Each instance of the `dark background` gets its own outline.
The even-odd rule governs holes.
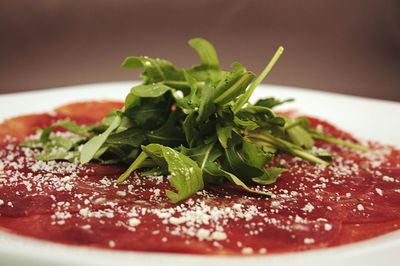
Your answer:
[[[120,64],[126,55],[146,55],[168,59],[180,66],[189,66],[197,62],[197,57],[187,44],[189,38],[202,36],[214,43],[225,68],[233,61],[239,61],[258,74],[280,44],[286,48],[283,57],[267,79],[267,83],[289,85],[356,95],[400,101],[400,0],[314,1],[254,1],[216,0],[198,1],[176,0],[171,1],[155,0],[117,1],[93,0],[77,1],[37,0],[32,1],[0,1],[0,93],[38,89],[95,82],[138,79],[137,72],[130,72],[120,68]]]

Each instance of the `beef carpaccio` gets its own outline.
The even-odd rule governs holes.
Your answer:
[[[206,189],[180,204],[170,204],[164,192],[169,185],[167,176],[145,177],[133,176],[121,185],[116,185],[113,181],[124,171],[124,167],[89,164],[83,165],[66,162],[46,162],[34,160],[37,151],[19,146],[19,142],[28,136],[35,134],[35,129],[45,127],[60,119],[68,118],[81,124],[97,122],[110,110],[122,107],[122,102],[84,102],[60,107],[50,114],[35,114],[7,120],[0,127],[0,226],[2,230],[39,239],[74,245],[124,250],[202,254],[259,254],[306,250],[339,245],[366,239],[399,229],[400,221],[400,152],[393,147],[370,142],[370,152],[357,151],[319,141],[316,145],[334,153],[334,163],[329,166],[314,165],[299,158],[282,154],[275,157],[274,164],[284,165],[290,170],[283,173],[275,184],[257,189],[272,191],[275,195],[271,198],[248,194],[235,190],[228,185]],[[352,136],[323,121],[310,118],[313,126],[323,126],[325,131],[334,136],[353,141]]]

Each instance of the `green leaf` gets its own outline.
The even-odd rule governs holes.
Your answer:
[[[158,128],[164,124],[167,120],[170,112],[171,101],[171,97],[164,96],[157,98],[141,98],[141,104],[132,108],[125,110],[124,116],[125,115],[134,122],[134,126],[140,127],[145,130],[153,130]]]
[[[135,107],[140,106],[141,102],[141,98],[132,93],[130,93],[126,96],[125,100],[125,104],[124,106],[125,112],[131,110],[129,109],[133,109]]]
[[[186,140],[189,145],[189,147],[193,147],[196,142],[197,138],[198,132],[196,128],[197,124],[196,120],[197,120],[198,113],[196,112],[192,112],[188,115],[187,115],[183,123],[183,128],[185,135]]]
[[[91,139],[86,143],[83,145],[80,156],[80,162],[83,164],[87,163],[92,160],[97,151],[98,151],[111,133],[120,125],[121,119],[119,116],[115,116],[114,120],[113,121],[107,129],[107,130]]]
[[[232,137],[232,131],[233,125],[231,124],[221,123],[217,123],[216,126],[216,131],[218,139],[223,148],[225,148],[225,150],[228,146],[228,142]]]
[[[207,144],[199,145],[197,147],[188,149],[189,148],[181,147],[180,149],[182,153],[183,154],[189,157],[193,160],[196,161],[202,171],[206,167],[207,163],[212,162],[213,162],[219,158],[222,154],[222,150],[216,145],[216,141],[215,140]]]
[[[257,123],[251,120],[248,120],[242,119],[235,115],[234,120],[235,125],[239,126],[248,130],[254,130],[260,127]]]
[[[291,98],[283,100],[280,100],[273,97],[269,97],[271,98],[266,98],[258,100],[254,105],[257,106],[261,106],[266,107],[271,109],[279,105],[281,105],[285,103],[294,101],[295,100]]]
[[[314,145],[314,141],[310,134],[302,127],[298,124],[296,124],[293,126],[291,126],[292,123],[296,123],[288,119],[287,120],[287,127],[286,131],[290,140],[295,144],[299,146],[305,147],[307,149],[311,149]]]
[[[193,48],[195,49],[199,56],[201,61],[201,64],[207,66],[218,69],[219,67],[219,60],[216,51],[214,47],[211,43],[206,40],[202,38],[195,38],[190,40],[189,41],[189,45]]]
[[[53,124],[53,126],[63,127],[62,128],[66,129],[71,132],[75,134],[83,136],[84,135],[86,135],[91,128],[90,126],[81,126],[72,121],[68,120],[60,120]]]
[[[146,136],[150,143],[155,143],[163,145],[172,147],[176,147],[186,142],[183,132],[181,124],[181,118],[182,114],[176,111],[171,113],[167,121],[163,126],[158,129],[147,132]]]
[[[150,84],[166,80],[183,80],[184,78],[182,72],[175,69],[173,65],[169,61],[160,59],[156,59],[147,57],[142,57],[130,56],[125,59],[122,65],[125,68],[129,69],[144,68],[144,72],[143,72],[142,76],[144,80],[144,84]]]
[[[323,149],[319,148],[315,148],[310,152],[316,156],[321,159],[330,163],[332,163],[333,155],[327,151]]]
[[[237,98],[239,95],[243,94],[250,83],[251,83],[255,76],[250,72],[245,72],[232,84],[228,87],[224,89],[225,90],[214,99],[214,103],[216,103],[222,105],[228,103],[233,100]]]
[[[40,141],[44,144],[49,141],[49,138],[52,131],[55,127],[60,127],[66,129],[71,132],[78,135],[84,135],[88,134],[88,129],[89,131],[90,127],[77,125],[76,123],[69,120],[60,120],[43,130],[40,136]]]
[[[257,145],[257,144],[248,140],[244,139],[242,143],[242,147],[241,154],[242,152],[242,157],[246,163],[254,167],[256,167],[260,169],[264,169],[265,165],[267,162],[271,162],[272,156],[263,151],[263,149],[258,146]]]
[[[170,87],[162,84],[157,83],[153,84],[143,85],[136,86],[132,88],[130,94],[132,94],[138,97],[148,98],[152,98],[159,97],[163,95],[168,91],[172,91],[174,90]]]
[[[223,177],[233,184],[234,184],[239,187],[248,192],[253,193],[254,193],[266,196],[271,196],[274,194],[270,192],[268,192],[258,191],[250,188],[240,179],[235,175],[229,172],[224,170],[216,163],[209,163],[206,168],[205,170],[205,174],[209,176],[216,177]]]
[[[145,135],[145,131],[139,128],[135,127],[131,127],[123,131],[109,135],[109,136],[106,141],[107,144],[122,145],[127,145],[135,147],[139,147],[147,141],[147,139]]]
[[[266,168],[265,171],[266,174],[260,177],[258,177],[252,178],[253,181],[259,184],[264,185],[268,185],[276,182],[276,181],[280,174],[288,170],[286,168],[276,167],[272,167],[270,168]]]
[[[171,176],[170,183],[171,185],[176,191],[167,190],[166,193],[171,202],[175,203],[185,199],[191,196],[199,190],[203,189],[204,185],[202,176],[202,172],[196,162],[183,154],[171,148],[157,144],[151,144],[141,147],[143,151],[156,162],[158,166],[169,172]]]
[[[48,142],[49,140],[50,135],[54,127],[53,125],[51,126],[50,126],[43,130],[40,136],[40,142],[44,144]]]
[[[208,119],[211,114],[215,112],[216,108],[214,103],[212,102],[213,96],[214,98],[215,89],[211,84],[207,83],[207,85],[202,89],[201,93],[199,111],[198,110],[199,115],[197,116],[196,121],[199,123],[201,123]]]
[[[226,160],[224,165],[224,169],[225,169],[237,176],[244,179],[249,179],[263,175],[263,169],[258,168],[250,165],[246,163],[246,161],[242,158],[240,153],[239,152],[239,148],[232,145],[232,146],[225,149],[225,158]]]

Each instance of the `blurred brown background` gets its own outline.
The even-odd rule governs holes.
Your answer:
[[[219,52],[222,63],[227,68],[232,61],[239,61],[258,74],[279,44],[283,44],[286,50],[281,60],[268,78],[267,83],[288,85],[400,101],[400,1],[395,0],[379,1],[370,0],[346,1],[265,1],[255,0],[251,1],[219,0],[196,1],[178,0],[169,1],[155,0],[117,1],[95,0],[76,1],[37,0],[33,1],[1,1],[0,16],[0,93],[38,89],[95,82],[137,79],[137,73],[124,70],[119,66],[126,55],[145,55],[169,59],[179,66],[191,66],[198,59],[187,44],[188,38],[200,36],[212,41]]]

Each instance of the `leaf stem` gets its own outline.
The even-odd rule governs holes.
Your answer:
[[[261,83],[271,70],[282,54],[284,50],[284,49],[281,45],[277,50],[274,55],[265,68],[252,84],[251,84],[246,93],[242,95],[239,99],[237,103],[234,107],[232,112],[236,113],[248,102],[256,87]]]
[[[291,154],[302,158],[310,162],[319,164],[328,165],[329,163],[317,157],[298,146],[282,139],[277,138],[265,132],[260,133],[254,132],[247,132],[247,136],[249,139],[261,141],[271,145]]]
[[[335,144],[341,145],[347,147],[365,152],[369,151],[368,147],[366,147],[362,145],[354,143],[340,139],[334,137],[329,135],[317,133],[312,131],[311,130],[310,135],[315,139],[322,140],[330,143]]]
[[[143,163],[148,156],[143,150],[135,160],[123,174],[122,173],[116,182],[118,184],[119,184],[126,180],[132,172],[139,168]]]
[[[247,72],[246,72],[229,88],[226,90],[213,101],[217,104],[225,100],[226,97],[233,93],[237,90],[241,88],[241,87],[246,81],[250,82],[249,79],[254,77],[251,73]]]
[[[190,86],[190,84],[186,81],[169,80],[165,80],[161,82],[160,83],[168,85],[177,86]],[[200,85],[205,85],[205,82],[201,81],[197,81],[196,84],[202,86]]]

